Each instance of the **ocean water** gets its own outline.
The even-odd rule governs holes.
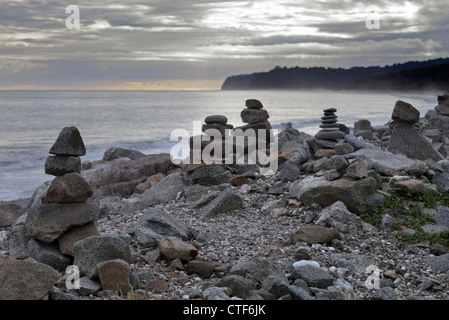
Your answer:
[[[339,122],[351,127],[356,120],[367,119],[374,125],[383,125],[389,121],[394,104],[399,99],[409,102],[419,110],[422,116],[437,104],[437,93],[399,93],[308,91],[0,91],[0,200],[9,200],[30,197],[41,184],[55,177],[44,174],[44,165],[50,149],[62,128],[68,126],[75,126],[79,129],[87,150],[86,156],[82,157],[82,161],[102,159],[105,149],[115,146],[137,150],[147,154],[167,152],[179,141],[170,141],[170,133],[176,129],[183,129],[193,133],[193,121],[203,121],[206,116],[214,114],[222,114],[228,117],[228,123],[238,126],[243,125],[239,114],[245,106],[245,99],[259,99],[270,114],[269,120],[274,129],[282,130],[289,121],[299,130],[313,135],[318,131],[323,109],[333,107],[338,109],[337,113]]]

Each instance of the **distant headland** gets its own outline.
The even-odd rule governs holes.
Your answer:
[[[313,89],[346,90],[399,90],[404,91],[415,90],[446,90],[449,82],[449,58],[440,58],[424,61],[411,61],[404,63],[383,66],[353,67],[348,69],[340,68],[312,67],[294,67],[290,68],[277,66],[268,72],[261,72],[237,75],[227,77],[220,90],[246,90],[269,89],[290,90]]]

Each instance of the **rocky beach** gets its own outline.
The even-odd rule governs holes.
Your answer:
[[[146,155],[137,151],[118,147],[105,150],[103,159],[81,163],[80,158],[86,151],[80,131],[75,127],[63,127],[42,170],[56,177],[38,188],[31,198],[0,202],[0,300],[394,300],[449,300],[449,158],[449,92],[436,97],[437,106],[423,115],[412,105],[399,99],[391,109],[391,121],[382,126],[373,126],[367,119],[359,119],[351,128],[337,122],[338,108],[324,106],[316,115],[322,119],[315,136],[298,131],[289,123],[276,137],[278,152],[267,156],[278,165],[273,175],[264,175],[257,164],[218,163],[214,164],[174,163],[168,153]],[[203,134],[212,129],[225,134],[233,130],[264,129],[267,135],[260,137],[269,145],[272,140],[269,118],[270,107],[255,99],[248,99],[240,115],[246,126],[233,128],[225,115],[204,115]],[[231,154],[219,154],[223,159],[236,158],[235,148],[230,148]],[[202,152],[213,141],[199,144]],[[245,152],[250,148],[251,141],[246,141]]]

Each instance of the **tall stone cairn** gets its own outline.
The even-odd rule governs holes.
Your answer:
[[[89,203],[88,199],[93,196],[93,191],[89,183],[80,175],[81,167],[80,156],[86,155],[86,150],[80,134],[76,127],[64,127],[48,153],[53,154],[48,157],[45,166],[45,172],[56,177],[51,183],[40,201],[31,206],[27,212],[25,223],[29,237],[28,248],[29,256],[58,270],[63,270],[73,262],[73,246],[75,242],[94,235],[100,235],[94,222],[98,218],[99,210],[97,205]]]

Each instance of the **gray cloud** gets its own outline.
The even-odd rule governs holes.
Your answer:
[[[250,2],[193,0],[175,1],[108,0],[99,2],[82,0],[72,2],[80,7],[82,27],[78,30],[66,30],[66,4],[51,0],[31,1],[15,1],[3,3],[0,12],[0,87],[41,84],[57,86],[62,83],[75,86],[85,82],[102,82],[141,81],[163,79],[223,79],[228,75],[268,70],[276,65],[295,66],[324,66],[347,67],[354,65],[381,65],[410,60],[424,60],[448,55],[449,41],[447,37],[449,26],[449,14],[445,0],[430,0],[424,5],[416,1],[376,1],[381,28],[377,30],[368,30],[364,23],[370,13],[367,4],[360,1],[291,1],[287,0]]]

